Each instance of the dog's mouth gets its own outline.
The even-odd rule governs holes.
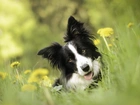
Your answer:
[[[88,73],[84,75],[84,78],[87,80],[91,80],[93,77],[94,73],[92,71],[88,72]]]

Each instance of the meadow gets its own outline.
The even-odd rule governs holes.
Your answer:
[[[109,31],[105,29],[103,33],[104,37],[103,39],[103,35],[98,37],[98,40],[93,42],[98,46],[99,51],[102,53],[103,62],[102,69],[102,77],[103,75],[102,81],[99,82],[99,87],[95,89],[90,89],[83,91],[79,91],[75,92],[73,91],[69,92],[63,91],[60,92],[56,90],[63,87],[58,87],[53,90],[52,85],[54,78],[50,77],[47,69],[40,68],[32,71],[31,70],[27,70],[20,72],[20,70],[25,69],[20,67],[22,64],[18,61],[3,67],[3,69],[0,73],[0,105],[91,105],[89,104],[98,105],[140,105],[140,86],[139,82],[140,78],[140,50],[140,35],[139,37],[140,32],[139,27],[137,23],[130,23],[127,25],[121,26],[117,26],[113,29],[111,27]]]
[[[104,2],[101,0],[87,0],[83,2],[78,1],[60,0],[61,1],[52,0],[48,2],[47,0],[40,1],[28,0],[30,1],[16,0],[1,0],[0,3],[0,72],[0,105],[140,105],[140,44],[140,37],[139,6],[138,1],[134,0],[123,1],[119,0],[112,0],[112,2],[109,0],[104,0]],[[60,75],[59,71],[52,68],[47,61],[36,55],[38,50],[55,41],[59,42],[63,44],[63,40],[64,30],[66,30],[67,17],[74,14],[77,19],[82,21],[89,25],[97,40],[93,39],[93,43],[97,46],[99,51],[102,55],[102,80],[98,83],[99,87],[92,89],[81,90],[75,91],[65,91],[62,86],[60,86],[53,88],[52,85],[55,79]],[[67,6],[64,4],[69,4]],[[58,90],[62,89],[62,91]]]

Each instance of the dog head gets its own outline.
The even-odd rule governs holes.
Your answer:
[[[67,76],[68,79],[73,73],[75,73],[84,78],[87,80],[90,80],[98,76],[100,67],[99,63],[96,59],[101,55],[99,54],[101,53],[97,52],[97,47],[94,45],[92,40],[93,36],[84,28],[84,24],[78,21],[73,17],[71,16],[68,20],[67,30],[66,34],[64,38],[66,44],[63,46],[58,43],[54,43],[48,47],[47,47],[43,49],[38,52],[38,55],[42,55],[43,57],[48,59],[53,66],[53,67],[57,67],[62,73],[63,76]]]

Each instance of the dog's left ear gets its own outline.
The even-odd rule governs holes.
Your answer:
[[[49,60],[53,67],[58,67],[59,68],[60,67],[59,60],[61,56],[59,52],[61,51],[62,47],[59,43],[53,43],[53,44],[47,47],[40,50],[37,54],[37,55],[41,55],[43,58],[47,58]]]
[[[65,42],[67,42],[72,40],[76,37],[79,37],[83,39],[86,38],[90,37],[89,34],[88,30],[85,29],[83,25],[84,25],[84,24],[78,21],[72,16],[70,16],[68,20],[67,31],[65,37],[64,36]]]

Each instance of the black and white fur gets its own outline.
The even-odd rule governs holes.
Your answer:
[[[38,55],[42,55],[44,59],[45,58],[47,58],[49,60],[53,67],[57,67],[61,72],[61,74],[60,78],[57,79],[55,84],[54,85],[54,86],[61,85],[66,89],[80,89],[84,90],[85,89],[91,85],[93,85],[98,82],[100,75],[100,62],[97,60],[99,59],[101,55],[100,54],[97,50],[97,47],[94,45],[92,40],[93,36],[84,28],[84,24],[78,21],[73,17],[71,15],[68,20],[67,30],[66,34],[64,38],[66,44],[63,46],[58,43],[54,43],[51,45],[45,48],[40,50],[38,53]]]

